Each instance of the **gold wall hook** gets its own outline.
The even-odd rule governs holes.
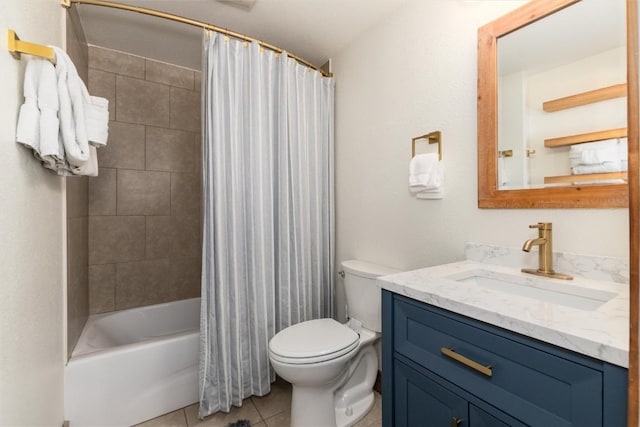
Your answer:
[[[438,154],[439,160],[442,160],[441,135],[441,131],[435,131],[427,134],[412,138],[412,158],[415,157],[416,151],[415,152],[416,141],[423,139],[427,139],[429,144],[434,144],[434,143],[438,144]]]

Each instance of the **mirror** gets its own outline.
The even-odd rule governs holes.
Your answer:
[[[603,2],[599,0],[533,0],[508,14],[478,29],[478,207],[483,208],[559,208],[627,207],[628,187],[626,183],[626,87],[625,2],[621,0]],[[604,146],[613,149],[618,158],[604,158]],[[608,17],[609,31],[603,20],[589,16]],[[586,33],[594,29],[603,32],[594,36]],[[594,141],[599,144],[585,144]]]

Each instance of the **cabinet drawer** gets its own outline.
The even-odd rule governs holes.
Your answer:
[[[500,408],[510,408],[509,414],[527,424],[535,426],[601,426],[603,421],[602,397],[603,393],[603,377],[601,371],[588,365],[593,363],[589,358],[580,364],[582,357],[562,353],[558,348],[548,352],[541,349],[541,345],[531,346],[512,338],[508,332],[499,331],[482,323],[400,297],[394,299],[394,326],[393,345],[394,351],[417,363],[491,405]],[[481,366],[490,366],[490,377],[442,353],[442,348],[455,350],[455,354],[476,362]]]

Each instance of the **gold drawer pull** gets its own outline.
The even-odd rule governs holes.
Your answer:
[[[453,417],[451,421],[451,427],[456,427],[462,423],[463,421],[463,419],[459,419],[455,417]]]
[[[456,352],[454,349],[450,348],[442,347],[441,350],[442,354],[451,358],[479,372],[489,377],[493,376],[492,375],[492,369],[491,365],[483,365],[472,360]]]

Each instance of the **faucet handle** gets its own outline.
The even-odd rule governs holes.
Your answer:
[[[536,228],[540,230],[551,230],[552,228],[552,223],[550,222],[540,222],[536,224],[529,225],[529,228]]]

